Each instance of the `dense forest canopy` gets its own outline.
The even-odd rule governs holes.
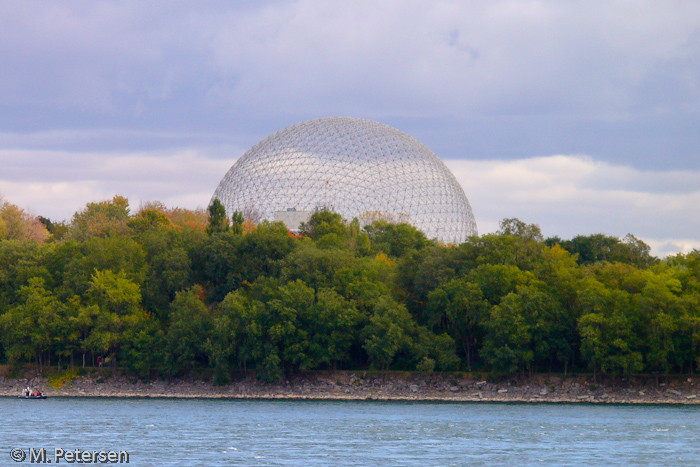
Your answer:
[[[145,204],[132,214],[127,198],[116,196],[110,201],[90,203],[65,224],[34,216],[0,199],[0,362],[43,366],[93,365],[99,360],[134,375],[174,377],[212,373],[217,382],[226,382],[236,370],[255,370],[260,379],[277,380],[288,370],[365,368],[431,371],[490,371],[502,374],[583,371],[612,375],[695,372],[700,364],[700,251],[659,259],[650,256],[649,247],[631,234],[622,239],[599,234],[563,239],[543,237],[538,226],[506,218],[497,233],[468,238],[460,245],[438,244],[410,225],[377,220],[367,227],[331,212],[317,212],[296,236],[279,223],[264,221],[256,225],[239,213],[227,213],[217,201],[206,210],[170,209],[160,203]]]

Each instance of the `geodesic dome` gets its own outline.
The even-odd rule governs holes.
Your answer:
[[[236,209],[252,220],[273,219],[275,211],[300,211],[333,210],[349,220],[356,217],[366,223],[378,218],[411,223],[430,237],[446,242],[462,243],[468,236],[477,234],[476,223],[464,191],[444,163],[429,149],[412,137],[390,126],[365,119],[344,117],[332,117],[305,121],[285,128],[260,141],[237,160],[221,181],[212,198],[222,201],[229,217]]]

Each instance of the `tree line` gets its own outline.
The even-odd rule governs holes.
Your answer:
[[[238,212],[228,214],[217,200],[206,210],[169,209],[160,203],[149,203],[132,213],[127,199],[117,196],[112,200],[90,203],[66,224],[30,216],[16,206],[0,201],[0,361],[16,365],[32,363],[38,366],[94,366],[98,360],[133,375],[172,378],[211,373],[217,382],[228,382],[234,372],[254,370],[260,378],[275,381],[286,372],[313,369],[364,369],[425,371],[489,371],[507,375],[581,371],[610,375],[693,373],[700,364],[700,251],[659,259],[652,257],[648,245],[633,236],[580,235],[572,239],[543,238],[538,226],[515,219],[502,220],[499,232],[469,238],[457,245],[440,244],[410,225],[377,220],[366,227],[328,211],[315,213],[297,236],[280,223],[264,221],[254,224]]]

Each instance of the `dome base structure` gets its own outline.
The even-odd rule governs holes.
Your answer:
[[[357,217],[363,225],[382,218],[390,222],[408,222],[423,231],[427,237],[448,243],[461,243],[478,231],[470,205],[462,188],[447,167],[433,152],[409,135],[387,125],[365,119],[345,117],[331,117],[305,121],[288,127],[263,139],[236,161],[215,190],[212,200],[219,198],[229,214],[240,210],[246,218],[255,222],[282,216],[294,219],[303,213],[329,209],[349,220]]]

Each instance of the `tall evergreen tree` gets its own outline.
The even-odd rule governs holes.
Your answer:
[[[224,232],[228,230],[229,226],[225,208],[217,197],[208,208],[208,214],[209,212],[208,220],[207,233],[210,235],[219,232]]]
[[[239,235],[243,235],[243,224],[245,220],[242,212],[238,211],[234,211],[232,215],[232,223],[231,227],[234,234]]]

